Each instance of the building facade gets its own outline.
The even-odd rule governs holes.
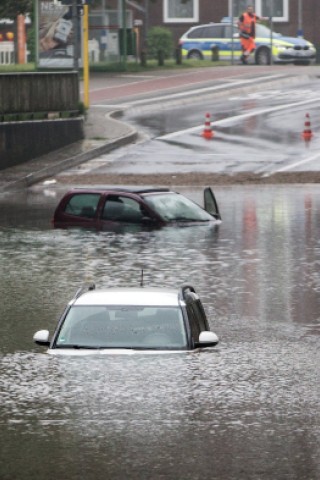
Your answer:
[[[213,22],[218,22],[225,16],[237,18],[246,8],[248,4],[252,4],[257,14],[264,17],[272,17],[274,31],[290,36],[303,36],[317,45],[320,41],[319,23],[320,17],[320,0],[157,0],[153,3],[149,2],[149,26],[158,25],[160,24],[171,29],[176,40],[188,29],[192,26],[199,24]]]
[[[135,0],[126,0],[126,8],[132,10],[133,18],[143,22],[145,29],[158,25],[165,26],[171,30],[176,40],[188,29],[192,26],[203,23],[218,22],[224,17],[232,15],[237,18],[246,8],[248,4],[252,4],[257,14],[266,17],[272,16],[275,31],[291,36],[303,36],[317,45],[320,44],[319,22],[320,18],[320,0],[314,0]],[[107,3],[116,8],[122,1],[112,0],[108,2],[101,0],[102,3]]]
[[[273,30],[288,36],[302,36],[314,43],[320,53],[320,36],[318,24],[320,17],[320,0],[94,0],[94,6],[89,10],[93,21],[91,27],[97,37],[97,29],[100,28],[101,38],[94,39],[101,44],[101,39],[105,40],[106,52],[111,45],[117,45],[116,32],[123,27],[123,20],[126,16],[127,29],[134,29],[143,42],[146,38],[147,31],[154,26],[162,26],[171,30],[176,45],[180,36],[192,26],[212,22],[220,22],[223,17],[232,17],[236,20],[249,4],[253,5],[257,14],[264,17],[272,17],[273,25]],[[123,11],[124,7],[126,11],[125,16]]]

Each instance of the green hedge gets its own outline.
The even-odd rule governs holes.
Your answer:
[[[155,59],[159,57],[159,51],[163,54],[164,58],[168,58],[172,57],[174,45],[172,33],[171,31],[164,27],[155,26],[151,28],[148,32],[147,38],[148,52],[148,56]]]

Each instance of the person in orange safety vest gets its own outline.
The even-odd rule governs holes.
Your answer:
[[[238,20],[238,27],[240,31],[240,38],[242,49],[242,55],[240,58],[243,64],[247,64],[248,62],[249,55],[254,52],[256,47],[255,42],[255,29],[257,20],[258,21],[262,19],[254,13],[253,5],[249,5],[246,12],[241,15]]]

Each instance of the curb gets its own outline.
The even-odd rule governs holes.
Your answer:
[[[0,191],[4,192],[8,190],[12,191],[15,189],[25,189],[32,185],[67,169],[81,164],[103,154],[108,153],[113,150],[134,142],[138,136],[138,132],[132,127],[126,126],[130,129],[129,133],[88,151],[58,162],[54,164],[34,172],[28,174],[18,180],[9,182],[0,189]],[[118,110],[110,112],[107,117],[119,116],[122,112]]]

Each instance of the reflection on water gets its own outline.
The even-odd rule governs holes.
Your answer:
[[[51,229],[48,218],[56,199],[37,195],[20,200],[24,204],[22,216],[18,204],[12,204],[15,216],[8,216],[9,200],[0,214],[0,255],[1,267],[0,290],[0,425],[0,480],[47,478],[58,478],[97,480],[108,478],[197,479],[315,479],[320,477],[319,446],[319,377],[318,373],[320,324],[319,317],[320,205],[317,187],[269,187],[232,187],[215,189],[222,213],[223,222],[219,227],[181,228],[121,235]],[[213,329],[222,341],[213,351],[160,356],[73,358],[50,357],[32,343],[33,332],[44,327],[52,330],[65,304],[84,281],[95,281],[98,286],[139,285],[142,266],[146,284],[157,286],[178,286],[186,282],[194,284],[203,300]],[[182,192],[201,203],[201,191]]]

